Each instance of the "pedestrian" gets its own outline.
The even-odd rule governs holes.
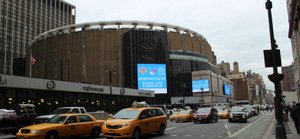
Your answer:
[[[294,109],[291,110],[291,114],[290,112],[292,118],[294,122],[294,124],[298,134],[300,134],[300,103],[296,103],[296,106],[292,108]]]

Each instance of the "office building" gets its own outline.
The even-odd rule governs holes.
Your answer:
[[[37,36],[42,33],[55,28],[72,24],[75,24],[75,16],[76,10],[74,6],[62,0],[0,0],[0,62],[0,74],[13,75],[24,75],[24,60],[26,53],[26,49],[31,41]]]

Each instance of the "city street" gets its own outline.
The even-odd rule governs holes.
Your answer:
[[[154,134],[142,137],[148,139],[171,139],[194,138],[199,138],[220,139],[229,138],[233,139],[237,139],[241,138],[245,139],[260,138],[264,135],[270,122],[274,116],[274,112],[269,112],[263,111],[257,116],[249,118],[247,123],[237,122],[229,123],[227,119],[220,119],[215,123],[205,123],[195,124],[192,122],[179,123],[173,122],[168,122],[168,126],[163,136],[158,136]],[[81,137],[78,139],[92,139],[89,137]],[[100,139],[106,138],[102,136]],[[5,136],[0,136],[1,139]]]
[[[192,122],[179,123],[173,122],[168,122],[168,126],[166,130],[165,135],[161,136],[156,136],[155,134],[142,137],[148,139],[179,139],[188,138],[193,139],[191,138],[220,139],[228,138],[233,139],[246,139],[261,138],[265,133],[270,122],[274,116],[274,112],[269,112],[263,111],[260,115],[249,118],[247,123],[239,122],[229,123],[227,119],[221,119],[216,123],[205,123],[195,124]],[[89,139],[89,137],[83,137],[80,139]],[[104,138],[103,136],[99,138]]]
[[[192,122],[185,123],[181,123],[169,122],[168,129],[167,127],[166,132],[164,136],[158,137],[148,137],[151,138],[157,138],[172,139],[193,138],[208,138],[212,139],[221,138],[244,138],[253,137],[257,136],[258,137],[263,135],[264,130],[263,130],[256,128],[251,128],[251,127],[260,125],[264,125],[267,126],[269,122],[272,118],[273,117],[273,113],[269,112],[263,112],[263,113],[257,116],[248,119],[248,123],[243,123],[239,122],[233,123],[229,123],[227,119],[221,119],[216,123],[207,123],[195,124]],[[250,134],[246,135],[243,131],[256,130],[257,131],[253,132],[249,132]],[[251,134],[256,133],[258,133],[255,135],[251,135]]]

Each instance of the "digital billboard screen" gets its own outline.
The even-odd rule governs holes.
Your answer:
[[[208,92],[209,90],[209,80],[207,79],[203,79],[205,80],[193,80],[192,83],[192,91],[193,93],[198,92]]]
[[[166,64],[137,64],[137,68],[138,74],[137,79],[138,77],[138,89],[143,90],[151,90],[155,92],[155,94],[165,94],[167,93],[167,89],[166,68]]]
[[[230,96],[231,95],[231,91],[230,86],[229,84],[224,84],[224,95],[226,95]]]

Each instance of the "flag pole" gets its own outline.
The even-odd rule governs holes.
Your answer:
[[[32,49],[30,47],[30,54],[29,65],[30,63],[29,72],[29,76],[31,79],[32,73],[32,61],[31,63],[32,59]]]

